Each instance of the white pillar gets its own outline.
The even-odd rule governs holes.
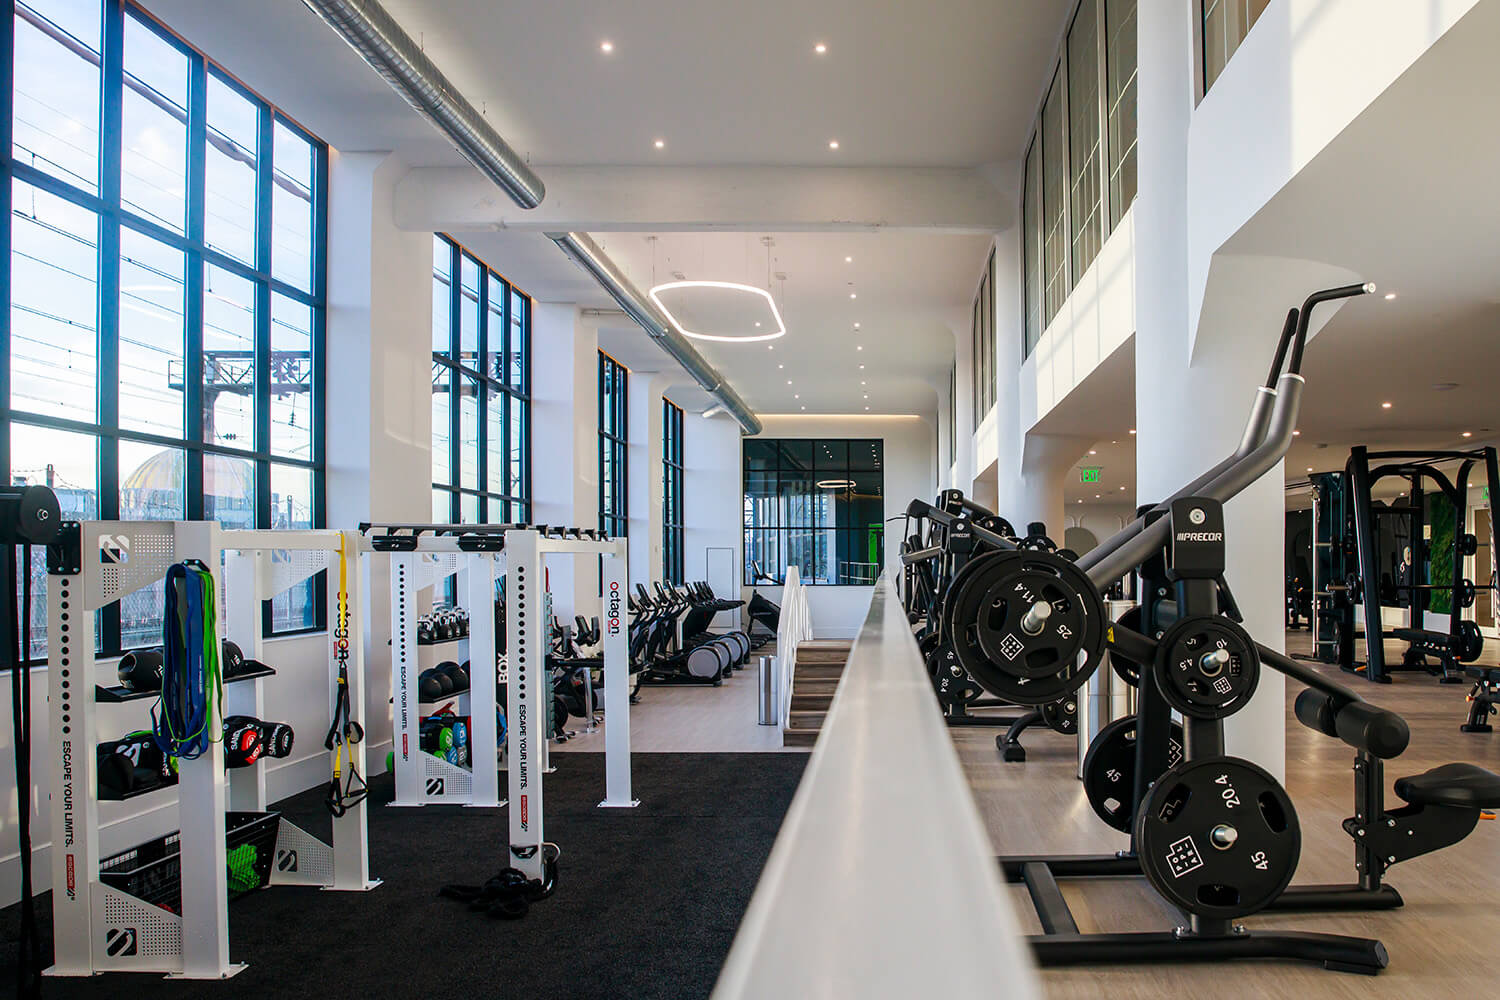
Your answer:
[[[594,528],[598,522],[597,327],[583,317],[576,303],[534,303],[532,317],[532,427],[533,523]],[[593,559],[554,559],[547,566],[555,613],[565,623],[577,613],[594,614],[598,599],[598,570]]]
[[[628,378],[628,485],[630,536],[629,541],[629,584],[662,579],[663,519],[664,490],[663,481],[663,432],[662,395],[673,380],[669,375],[651,372],[632,372]]]
[[[1205,327],[1193,343],[1194,318],[1189,307],[1188,141],[1194,101],[1193,5],[1186,0],[1157,1],[1138,7],[1138,142],[1139,188],[1134,212],[1138,246],[1146,249],[1136,256],[1136,376],[1138,496],[1143,503],[1168,495],[1235,448],[1255,391],[1267,368],[1280,324],[1274,319],[1265,337],[1241,336],[1233,329]],[[1227,578],[1245,616],[1245,626],[1256,639],[1279,650],[1285,644],[1282,611],[1284,510],[1280,464],[1226,507]],[[1263,669],[1259,689],[1251,704],[1226,722],[1227,752],[1256,761],[1279,777],[1285,772],[1285,687],[1282,675]]]
[[[407,165],[389,153],[332,153],[330,168],[328,318],[327,516],[329,525],[348,529],[363,521],[428,521],[431,517],[431,402],[430,357],[432,234],[399,230],[392,216],[393,192]],[[382,623],[389,623],[389,560],[367,560],[370,576],[364,583],[371,613],[365,620],[367,738],[376,746],[391,739],[389,694],[391,658]]]

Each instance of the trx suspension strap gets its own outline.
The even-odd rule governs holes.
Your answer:
[[[345,541],[341,535],[338,553],[339,575],[334,655],[337,666],[336,688],[333,699],[332,720],[325,741],[325,748],[333,754],[333,771],[324,802],[334,817],[340,817],[364,800],[368,792],[367,785],[356,769],[354,758],[354,746],[363,740],[362,726],[351,719],[348,672],[350,611],[347,581],[347,557]],[[347,767],[347,780],[343,775]]]
[[[166,575],[163,645],[164,660],[161,695],[152,710],[152,728],[155,744],[167,758],[196,759],[222,738],[214,719],[223,715],[223,687],[216,616],[217,602],[213,578],[201,563],[191,561],[172,565]]]

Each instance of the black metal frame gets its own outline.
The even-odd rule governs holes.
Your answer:
[[[531,356],[531,300],[489,265],[446,234],[434,234],[435,246],[446,246],[449,256],[446,275],[440,275],[434,266],[434,283],[447,282],[449,330],[447,351],[432,351],[433,391],[449,393],[448,457],[449,481],[432,483],[435,494],[446,494],[449,506],[447,513],[455,524],[465,520],[462,509],[466,496],[476,504],[478,523],[527,522],[531,515],[530,378]],[[463,485],[465,453],[461,435],[460,393],[453,393],[454,385],[471,386],[476,395],[477,455],[467,456],[475,472],[474,486]],[[465,298],[462,276],[465,261],[477,269],[479,278],[473,301],[478,314],[475,353],[472,357],[463,349],[462,314]],[[492,398],[503,400],[500,488],[492,488],[489,455],[489,409]],[[514,490],[510,472],[512,408],[519,408],[521,417],[521,489]],[[519,381],[513,380],[509,362],[513,353],[521,354]],[[498,288],[503,301],[498,311],[491,308],[492,291]],[[497,350],[491,319],[498,314],[499,330]],[[499,359],[500,371],[491,370],[490,357]]]
[[[878,530],[871,524],[839,527],[837,523],[824,524],[819,504],[808,503],[806,518],[793,523],[783,523],[779,513],[775,524],[764,524],[747,489],[751,474],[775,474],[779,507],[782,483],[792,478],[827,477],[852,480],[857,476],[879,475],[878,492],[884,496],[884,441],[880,438],[747,438],[742,443],[742,481],[744,562],[742,568],[743,586],[755,586],[751,564],[757,561],[758,539],[776,538],[774,577],[783,577],[788,560],[788,536],[793,533],[816,534],[823,531],[835,531],[840,535],[861,536],[868,543],[869,533]],[[819,444],[845,445],[852,455],[853,448],[868,446],[874,451],[873,469],[852,459],[823,463],[817,461]],[[774,448],[777,455],[775,468],[752,468],[750,448]],[[803,467],[787,457],[786,444],[811,445],[813,452],[812,466]],[[866,583],[825,583],[818,577],[816,560],[812,572],[802,574],[802,584],[809,586],[870,586]],[[819,494],[843,498],[849,498],[850,489],[840,490],[817,490]],[[886,538],[883,524],[879,529],[882,563],[885,555]],[[827,558],[836,564],[837,542]],[[830,576],[838,580],[837,565]]]
[[[1395,590],[1408,592],[1414,630],[1426,631],[1424,619],[1430,585],[1421,582],[1422,570],[1430,561],[1424,549],[1425,495],[1422,484],[1429,479],[1455,511],[1455,540],[1452,557],[1454,585],[1463,578],[1464,556],[1456,542],[1456,536],[1466,531],[1468,482],[1473,468],[1482,462],[1491,496],[1500,496],[1500,466],[1494,446],[1465,451],[1370,451],[1364,446],[1355,446],[1345,467],[1361,581],[1361,594],[1365,609],[1366,679],[1376,683],[1389,683],[1392,671],[1414,668],[1405,663],[1397,667],[1386,663],[1381,606],[1377,511],[1410,518],[1413,556],[1410,582],[1395,581]],[[1410,503],[1400,508],[1375,508],[1372,497],[1374,484],[1387,477],[1404,477],[1410,484]],[[1455,649],[1464,617],[1458,599],[1452,599],[1449,611],[1449,650]],[[1341,668],[1354,672],[1353,641],[1341,644]],[[1450,657],[1442,657],[1444,680],[1463,681]],[[1455,461],[1461,463],[1456,478],[1451,479],[1434,464]],[[1351,601],[1343,610],[1345,631],[1352,635],[1353,606]]]
[[[15,16],[38,22],[39,16],[19,10],[5,21],[3,71],[6,75],[0,178],[7,220],[0,238],[4,294],[9,302],[12,253],[13,180],[90,212],[96,218],[96,419],[92,422],[27,412],[11,406],[11,330],[7,319],[0,342],[0,461],[8,481],[13,479],[10,440],[15,426],[27,426],[86,435],[97,441],[95,495],[99,519],[115,519],[120,513],[120,441],[180,449],[184,455],[183,514],[189,520],[205,518],[204,456],[219,455],[251,462],[255,470],[255,524],[261,528],[273,524],[270,477],[273,467],[307,469],[311,483],[310,519],[314,528],[325,524],[326,503],[324,467],[328,150],[320,141],[129,0],[101,0],[100,53],[46,22],[47,31],[62,34],[80,55],[98,63],[101,83],[97,192],[13,158]],[[121,234],[126,228],[184,255],[183,372],[184,435],[179,438],[120,428],[119,377]],[[142,93],[143,85],[127,79],[123,62],[126,16],[183,55],[187,63],[186,108],[181,108],[186,152],[183,232],[174,231],[126,207],[122,202],[123,114],[126,87]],[[235,448],[205,440],[203,343],[205,271],[210,265],[253,284],[255,300],[254,350],[250,359],[254,377],[254,440],[251,448]],[[256,260],[248,264],[209,246],[206,240],[207,87],[210,76],[254,106],[257,114],[256,193]],[[309,308],[311,316],[309,376],[306,390],[311,397],[310,458],[274,454],[271,444],[271,304],[276,294]],[[275,277],[271,258],[272,190],[277,180],[273,137],[278,125],[309,145],[312,157],[310,285],[306,290]],[[266,636],[301,634],[327,628],[322,574],[313,581],[310,604],[316,619],[311,627],[275,631],[268,601],[262,623]],[[114,605],[100,613],[101,655],[118,654],[122,645],[119,607]]]
[[[663,522],[663,579],[670,584],[679,586],[685,582],[685,566],[684,429],[684,410],[663,396],[663,476],[664,498],[662,518]]]
[[[1007,881],[1027,886],[1044,933],[1028,939],[1041,966],[1209,961],[1252,958],[1276,958],[1314,961],[1331,970],[1376,974],[1389,963],[1380,941],[1346,936],[1283,931],[1250,931],[1230,920],[1188,914],[1185,924],[1167,931],[1081,934],[1056,881],[1061,878],[1135,877],[1143,875],[1132,832],[1130,849],[1117,855],[1000,857],[998,862]],[[1181,553],[1156,555],[1141,567],[1144,633],[1150,634],[1179,618],[1219,615],[1224,553],[1221,531],[1217,542],[1188,542],[1193,551],[1191,569]],[[1138,698],[1135,815],[1150,785],[1166,770],[1171,720],[1171,709],[1146,674],[1152,650],[1121,649],[1144,667]],[[1184,760],[1220,755],[1224,753],[1223,720],[1187,718]],[[1173,503],[1173,512],[1194,507],[1210,511],[1206,523],[1222,525],[1219,503],[1202,498],[1184,498]],[[1278,657],[1273,665],[1303,680],[1303,672]],[[1126,645],[1130,638],[1118,627],[1112,645]]]

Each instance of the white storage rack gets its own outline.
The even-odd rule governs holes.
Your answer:
[[[461,804],[486,808],[514,803],[510,813],[512,864],[534,877],[541,877],[542,800],[540,775],[547,770],[547,630],[550,619],[544,608],[543,558],[551,555],[602,556],[605,585],[601,599],[605,689],[609,716],[606,728],[606,797],[600,806],[627,807],[638,804],[631,797],[629,722],[629,655],[623,597],[627,571],[626,541],[603,539],[590,530],[504,525],[361,524],[363,552],[390,558],[393,731],[396,805]],[[426,703],[420,701],[417,631],[419,592],[456,573],[469,615],[470,769],[460,767],[420,750],[420,723]],[[507,587],[507,736],[505,753],[508,799],[500,796],[498,766],[479,766],[484,747],[496,747],[497,670],[485,667],[498,662],[493,609],[496,583],[503,571]]]
[[[221,636],[239,644],[249,659],[261,660],[261,602],[327,568],[336,578],[340,545],[356,568],[357,534],[332,531],[255,531],[223,529],[215,522],[65,522],[61,540],[48,549],[49,722],[55,756],[51,768],[52,875],[55,960],[47,975],[82,976],[108,971],[156,972],[187,979],[225,979],[246,967],[228,959],[225,810],[266,811],[264,768],[256,766],[225,773],[222,741],[197,759],[181,760],[177,777],[181,914],[153,906],[102,882],[96,755],[101,736],[98,728],[93,643],[94,612],[164,578],[170,565],[190,559],[200,560],[216,580]],[[334,890],[365,891],[380,884],[369,877],[366,808],[362,802],[334,821],[331,847],[282,818],[271,868],[271,884],[319,885]],[[268,671],[225,684],[225,714],[259,714]],[[362,650],[354,642],[349,659],[351,719],[363,725]],[[337,671],[333,658],[338,588],[331,578],[328,593],[330,706]],[[360,635],[358,573],[348,573],[350,634]],[[352,747],[355,768],[365,774],[364,743]]]

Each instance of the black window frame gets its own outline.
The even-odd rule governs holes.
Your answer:
[[[598,351],[598,388],[599,480],[598,497],[599,527],[609,538],[627,538],[629,525],[629,501],[628,448],[629,440],[628,369],[604,352]]]
[[[871,533],[877,537],[876,576],[885,564],[883,438],[746,438],[742,440],[742,500],[743,584],[755,586],[754,562],[773,578],[781,579],[793,551],[791,535],[812,536],[813,560],[810,571],[803,572],[802,584],[826,587],[870,586],[873,581],[841,582],[836,538],[834,554],[824,556],[824,574],[818,573],[817,551],[820,536],[851,536],[848,552],[853,553],[853,539],[862,534],[868,546]],[[816,487],[819,482],[847,481],[878,473],[875,495],[880,498],[880,518],[864,525],[837,525],[837,500],[854,501],[853,488],[835,489]],[[765,503],[765,494],[751,495],[751,478],[769,475],[777,482],[773,502]],[[788,503],[787,482],[811,482],[817,492],[794,495]],[[775,470],[753,464],[752,452],[776,454]],[[799,502],[815,496],[828,498],[827,504]],[[810,522],[791,513],[798,508],[809,511]],[[798,454],[812,456],[809,464],[799,465]],[[828,515],[825,508],[833,512],[834,525],[822,523]],[[774,549],[775,558],[760,559],[769,547]],[[827,573],[828,558],[833,558],[834,572]],[[824,575],[840,582],[825,582]],[[774,537],[774,545],[764,544]]]
[[[100,43],[98,52],[21,3],[4,22],[5,107],[0,117],[0,193],[7,222],[0,229],[0,283],[5,303],[12,303],[13,228],[17,220],[14,192],[18,182],[93,215],[95,222],[95,419],[90,421],[32,412],[11,405],[12,331],[8,313],[0,333],[0,468],[12,483],[12,435],[19,426],[86,435],[95,441],[95,509],[99,520],[119,519],[121,508],[121,442],[182,451],[182,512],[186,521],[206,518],[204,457],[219,456],[249,462],[254,469],[254,527],[273,527],[272,470],[279,467],[306,470],[309,480],[308,519],[314,529],[326,526],[325,422],[329,149],[326,144],[130,0],[99,0]],[[129,231],[183,255],[182,437],[121,427],[120,339],[122,234]],[[98,140],[93,191],[17,158],[14,145],[16,20],[20,17],[99,67]],[[179,107],[185,153],[182,232],[176,232],[124,203],[124,111],[126,88],[146,97],[125,71],[126,18],[186,58],[186,107]],[[253,447],[239,448],[204,440],[204,296],[210,266],[250,283],[255,300],[253,346],[246,368],[253,377]],[[257,130],[253,265],[208,245],[206,231],[209,79],[254,105]],[[277,176],[275,138],[278,128],[307,144],[310,154],[308,287],[303,289],[276,276],[272,250],[274,187],[298,182]],[[273,362],[277,373],[293,370],[290,383],[309,396],[309,458],[303,459],[274,451],[271,427]],[[283,368],[272,353],[273,303],[278,295],[310,310],[306,368]],[[271,600],[262,607],[262,633],[266,638],[316,633],[327,629],[326,574],[320,572],[308,588],[311,625],[276,629]],[[119,602],[98,612],[98,655],[113,657],[125,649]]]
[[[448,350],[431,352],[434,396],[445,381],[449,396],[447,436],[448,482],[432,481],[434,517],[439,516],[439,496],[446,498],[448,523],[529,523],[531,519],[531,299],[498,271],[445,233],[434,234],[434,278],[437,282],[436,262],[440,246],[448,249]],[[462,309],[465,294],[462,276],[465,261],[476,267],[479,278],[474,294],[478,318],[473,356],[464,352]],[[465,456],[460,407],[452,405],[454,384],[473,384],[476,403],[476,455]],[[500,489],[491,488],[489,407],[495,398],[506,401],[502,429]],[[520,410],[520,490],[513,490],[512,464],[514,443],[511,439],[513,407]],[[511,369],[512,339],[519,335],[521,363],[517,372]],[[464,463],[473,462],[476,486],[463,486]],[[501,331],[499,343],[492,351],[492,321],[497,315]],[[504,299],[498,312],[491,308],[492,292],[498,286]],[[465,497],[473,500],[475,517],[464,519]],[[498,359],[499,374],[491,370],[490,359]],[[438,440],[434,427],[434,450]]]
[[[662,574],[666,583],[673,585],[685,584],[684,546],[685,534],[685,509],[684,486],[685,473],[684,450],[684,409],[663,397],[663,516]]]

